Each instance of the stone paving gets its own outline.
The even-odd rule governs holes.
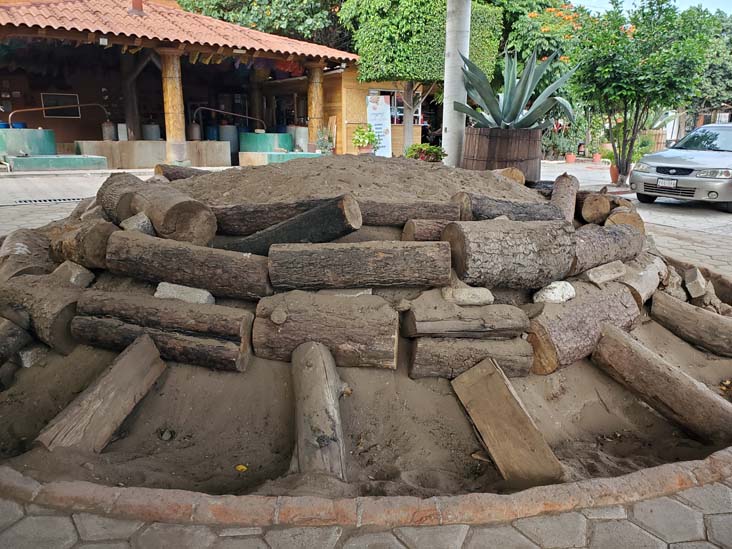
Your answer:
[[[727,484],[716,483],[679,492],[672,496],[642,501],[630,505],[598,508],[520,519],[509,523],[480,526],[456,525],[420,527],[403,527],[380,531],[332,526],[328,527],[220,528],[203,525],[183,525],[122,520],[85,513],[67,514],[33,504],[22,506],[12,501],[0,499],[0,546],[4,549],[103,549],[336,549],[644,549],[732,549],[732,479]]]

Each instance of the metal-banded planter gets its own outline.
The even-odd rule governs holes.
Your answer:
[[[514,129],[482,128],[466,127],[461,167],[466,169],[481,170],[490,170],[511,167],[518,167],[525,175],[526,181],[535,182],[540,180],[542,152],[541,145],[542,129]]]

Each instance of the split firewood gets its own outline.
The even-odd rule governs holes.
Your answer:
[[[66,226],[63,232],[56,238],[52,240],[50,248],[51,256],[56,262],[61,263],[68,260],[90,269],[106,269],[106,252],[109,236],[120,229],[113,223],[101,220],[80,220]]]
[[[84,391],[46,426],[35,441],[50,451],[60,448],[71,447],[84,452],[101,452],[109,442],[115,432],[137,404],[146,394],[165,369],[166,365],[161,359],[153,341],[145,335],[137,339],[118,356],[110,367],[106,370]]]
[[[575,214],[576,198],[580,185],[579,180],[575,177],[565,173],[556,178],[554,185],[550,203],[558,207],[562,213],[565,220],[572,222]]]
[[[496,360],[508,377],[526,377],[530,372],[533,361],[533,351],[531,346],[526,340],[519,338],[503,340],[441,338],[420,337],[414,340],[409,373],[412,380],[427,377],[439,377],[451,379],[468,370],[486,358],[491,358]]]
[[[560,367],[567,366],[590,355],[600,337],[601,326],[606,323],[628,331],[639,323],[640,311],[629,289],[625,286],[616,282],[609,282],[600,289],[589,283],[573,282],[577,297],[569,301],[559,304],[546,304],[541,314],[531,320],[528,340],[533,347],[534,353],[533,373],[543,375],[550,374]]]
[[[676,335],[688,342],[701,347],[721,356],[732,357],[732,317],[723,316],[680,301],[663,292],[657,292],[653,297],[651,312],[653,318]]]
[[[597,225],[589,224],[576,230],[576,247],[574,251],[574,256],[571,268],[568,274],[571,276],[576,275],[595,267],[614,261],[629,261],[641,253],[645,237],[633,227],[622,225],[603,227]]]
[[[607,194],[587,191],[579,191],[576,196],[576,206],[575,208],[576,216],[588,223],[600,225],[604,223],[611,211],[611,204]]]
[[[667,280],[663,287],[662,291],[681,301],[685,302],[689,300],[687,293],[683,286],[683,279],[675,267],[669,266],[668,271],[669,275]],[[708,286],[714,287],[711,283]]]
[[[514,488],[561,482],[564,470],[498,364],[493,359],[486,359],[452,381],[452,386],[476,429],[480,439],[503,478]]]
[[[358,203],[352,195],[347,194],[298,215],[254,234],[244,237],[222,235],[214,238],[213,247],[261,255],[267,255],[272,244],[285,243],[319,243],[331,241],[361,228],[362,222],[361,213]]]
[[[398,313],[382,298],[370,294],[352,297],[326,295],[297,291],[292,291],[265,298],[259,301],[252,334],[252,342],[255,356],[267,359],[290,361],[293,351],[302,343],[312,341],[323,343],[331,350],[338,366],[352,366],[396,369],[399,322]]]
[[[296,442],[289,473],[322,473],[333,476],[342,481],[346,481],[346,454],[339,404],[340,397],[348,391],[347,385],[341,381],[336,369],[336,364],[332,354],[324,344],[315,342],[306,342],[299,345],[292,353],[292,372],[295,402],[295,422]]]
[[[707,283],[705,294],[699,297],[690,300],[691,304],[721,315],[728,316],[732,316],[732,306],[721,301],[717,295],[713,283]]]
[[[496,199],[474,193],[458,192],[450,200],[460,206],[460,220],[469,221],[489,220],[504,216],[513,221],[542,221],[563,219],[562,211],[557,205],[549,203],[536,203],[520,202],[509,200]]]
[[[677,269],[680,274],[690,268],[698,268],[706,280],[714,286],[715,292],[720,299],[725,303],[732,305],[732,277],[714,271],[705,266],[693,264],[665,254],[664,258],[669,265]]]
[[[432,336],[437,337],[459,337],[494,339],[510,339],[518,336],[527,331],[529,324],[528,318],[522,310],[510,305],[491,305],[467,307],[461,307],[444,299],[440,290],[433,290],[424,293],[410,304],[410,309],[405,313],[402,325],[402,334],[406,337]]]
[[[401,240],[408,241],[440,241],[444,228],[452,221],[437,219],[410,219],[405,225],[402,233]]]
[[[109,176],[100,187],[97,192],[96,199],[97,204],[101,206],[106,214],[113,223],[117,224],[137,213],[131,206],[133,196],[136,190],[143,188],[148,185],[139,178],[129,173],[116,173]]]
[[[592,356],[592,361],[615,380],[627,387],[658,412],[706,441],[728,444],[732,439],[732,404],[700,382],[647,348],[634,338],[613,326],[605,325],[602,330],[602,336]]]
[[[154,168],[154,174],[156,175],[165,177],[167,180],[172,181],[214,173],[209,170],[205,170],[197,168],[165,164],[157,164]]]
[[[589,281],[598,286],[608,282],[622,278],[626,273],[626,266],[621,260],[616,260],[590,269],[589,269],[580,274],[580,279]]]
[[[575,243],[574,228],[567,221],[527,221],[488,220],[450,223],[443,232],[443,240],[449,241],[453,260],[453,266],[462,280],[472,285],[489,287],[540,288],[553,281],[564,279],[570,268],[574,257]]]
[[[446,242],[400,242],[369,242],[346,244],[331,243],[315,244],[277,244],[270,247],[269,262],[269,273],[273,286],[278,289],[304,289],[419,286],[432,287],[448,285],[450,278],[450,248]]]
[[[691,298],[697,298],[703,296],[706,292],[706,288],[708,284],[706,280],[698,268],[692,268],[684,271],[683,275],[684,285]]]
[[[358,201],[361,209],[364,225],[379,226],[392,226],[403,227],[409,219],[437,219],[460,220],[460,207],[452,202],[435,202],[425,201],[403,202],[388,202],[359,198]]]
[[[271,294],[266,257],[198,246],[189,243],[152,237],[135,231],[118,231],[110,235],[106,257],[108,268],[111,272],[155,282],[165,281],[208,290],[215,296],[249,299],[255,299]]]
[[[611,212],[603,224],[606,226],[620,225],[622,224],[631,226],[635,228],[640,232],[645,235],[645,226],[643,221],[639,214],[631,208],[623,207],[616,207]]]
[[[32,341],[31,335],[24,329],[7,319],[0,318],[0,366],[16,354],[25,346]]]
[[[661,259],[647,252],[643,252],[626,264],[626,274],[618,281],[629,288],[640,309],[644,304],[657,290],[667,271],[666,265]]]
[[[17,229],[7,235],[0,246],[0,281],[8,280],[14,277],[28,274],[39,275],[51,272],[56,267],[49,254],[50,242],[43,234],[31,229]]]
[[[95,275],[91,271],[80,265],[71,261],[66,260],[51,273],[51,276],[62,284],[69,284],[81,288],[86,288],[94,281]]]

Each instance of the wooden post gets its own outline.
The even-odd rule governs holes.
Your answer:
[[[174,164],[185,164],[187,160],[185,128],[185,116],[182,83],[180,57],[181,53],[175,49],[162,48],[158,50],[162,64],[162,78],[164,101],[166,140],[166,162]]]
[[[308,139],[309,143],[315,143],[317,139],[318,130],[323,126],[324,114],[323,71],[324,67],[323,63],[306,64],[308,71]]]
[[[131,55],[121,55],[121,67],[125,117],[125,121],[127,128],[127,136],[128,140],[136,140],[141,138],[141,129],[136,84],[136,73],[134,65],[134,57]]]
[[[261,83],[261,76],[259,75],[257,70],[251,70],[249,84],[249,97],[250,109],[249,116],[260,120],[264,120],[263,113],[263,107]],[[250,121],[253,125],[253,129],[261,128],[261,123],[254,121]]]

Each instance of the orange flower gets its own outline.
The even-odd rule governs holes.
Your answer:
[[[534,12],[529,12],[527,15],[528,17],[533,19],[534,18],[538,17],[538,13]]]
[[[571,34],[565,34],[564,37],[564,39],[569,40],[573,37],[572,36]]]
[[[550,27],[546,26],[542,26],[540,29],[541,32],[543,33],[548,32],[550,31]]]
[[[571,59],[567,56],[561,56],[560,55],[559,60],[563,62],[567,62]]]
[[[558,10],[556,9],[558,8],[549,7],[548,9],[547,7],[545,11],[548,13],[552,13]]]

